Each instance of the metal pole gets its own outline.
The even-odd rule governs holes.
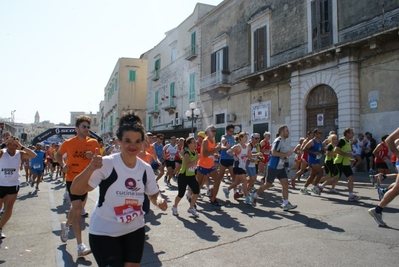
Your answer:
[[[193,129],[194,125],[193,127],[194,121],[194,110],[193,108],[191,114],[192,128],[192,132],[194,135],[194,131]]]

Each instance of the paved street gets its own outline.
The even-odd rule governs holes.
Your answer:
[[[346,183],[342,180],[337,187],[341,194],[335,195],[324,193],[320,196],[304,196],[299,194],[299,189],[290,189],[290,201],[299,206],[296,210],[289,212],[282,211],[280,186],[277,181],[274,187],[262,195],[256,208],[244,204],[242,200],[236,201],[231,197],[227,200],[221,190],[218,195],[224,206],[219,210],[211,209],[206,196],[198,204],[199,218],[193,218],[187,213],[188,203],[184,198],[179,205],[179,217],[172,216],[170,209],[178,188],[174,182],[172,189],[166,189],[162,180],[160,185],[169,206],[168,210],[163,212],[156,208],[147,216],[147,237],[144,254],[141,266],[322,266],[397,266],[399,251],[399,199],[394,200],[385,211],[384,218],[389,227],[378,227],[373,218],[368,215],[367,210],[378,202],[377,191],[371,186],[366,173],[357,173],[355,192],[363,198],[360,203],[347,203]],[[7,235],[0,247],[0,265],[9,266],[97,266],[93,256],[77,259],[76,243],[71,229],[67,244],[60,242],[60,222],[66,219],[68,207],[63,201],[64,186],[58,181],[52,181],[46,176],[38,192],[29,186],[22,186],[13,215],[3,231]],[[91,215],[97,197],[97,191],[89,193],[87,208]],[[83,219],[84,241],[88,245],[88,230],[90,218]],[[223,182],[221,188],[227,185]]]

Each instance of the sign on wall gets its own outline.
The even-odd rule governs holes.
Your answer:
[[[378,104],[377,103],[377,99],[373,99],[371,100],[370,101],[370,110],[377,110]]]
[[[251,105],[251,121],[253,122],[266,121],[270,120],[270,101],[265,102],[252,104]]]
[[[317,126],[323,126],[324,124],[324,114],[317,114]]]

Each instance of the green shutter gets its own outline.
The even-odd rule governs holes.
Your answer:
[[[170,106],[174,106],[174,102],[175,90],[174,91],[175,87],[175,83],[173,81],[170,85]]]
[[[158,108],[158,91],[156,91],[155,94],[155,109],[157,112]]]
[[[148,130],[149,132],[152,128],[152,118],[150,115],[148,118]]]
[[[191,53],[192,55],[196,55],[196,32],[194,31],[191,35]]]
[[[189,97],[189,102],[191,102],[195,100],[195,73],[191,73],[190,76],[190,80]]]
[[[136,80],[136,71],[134,70],[129,70],[129,82],[135,82]]]

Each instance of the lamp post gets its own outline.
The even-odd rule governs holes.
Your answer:
[[[193,102],[192,101],[189,105],[189,108],[192,110],[187,110],[185,113],[186,116],[188,120],[192,122],[191,129],[192,134],[194,135],[194,123],[198,118],[200,114],[200,111],[197,107],[196,109],[196,104]]]
[[[14,124],[15,118],[15,114],[16,110],[12,110],[14,111],[11,111],[11,123]]]

